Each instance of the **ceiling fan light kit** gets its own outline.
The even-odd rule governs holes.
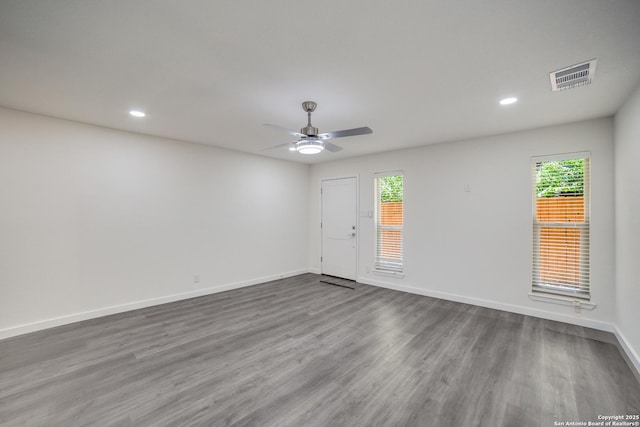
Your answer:
[[[295,151],[302,154],[317,154],[325,150],[332,152],[336,152],[342,150],[342,148],[325,140],[332,138],[336,138],[369,134],[373,132],[369,127],[364,127],[324,133],[319,133],[318,129],[311,124],[311,113],[316,110],[317,104],[312,101],[306,101],[302,103],[303,110],[307,113],[308,117],[307,126],[300,129],[300,132],[293,131],[276,125],[268,124],[264,126],[269,126],[286,132],[301,139],[291,143],[281,144],[267,149],[288,146],[289,151]]]
[[[321,140],[315,139],[304,139],[295,143],[295,149],[298,153],[305,154],[317,154],[324,150],[324,146]]]

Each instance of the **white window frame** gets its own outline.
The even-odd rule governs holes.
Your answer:
[[[590,231],[591,225],[590,216],[591,184],[591,152],[576,152],[553,155],[532,157],[531,165],[532,171],[532,211],[533,233],[533,263],[531,292],[530,296],[534,299],[543,301],[553,299],[570,303],[578,303],[578,308],[581,302],[585,303],[585,308],[593,308],[596,304],[590,304],[591,296],[591,289],[590,282],[591,278],[590,265]],[[537,222],[537,215],[536,164],[554,161],[573,160],[575,159],[585,159],[585,164],[583,189],[584,187],[584,222],[579,223],[571,222]],[[580,289],[576,289],[572,286],[565,286],[554,284],[542,283],[539,278],[540,255],[539,251],[541,230],[543,227],[574,228],[580,230],[581,237],[580,242],[581,248],[580,271],[586,275],[580,282]]]
[[[373,272],[378,274],[396,277],[404,277],[404,212],[405,176],[402,170],[388,172],[374,173],[375,212],[374,216],[374,265]],[[389,176],[402,176],[403,182],[403,226],[398,226],[384,225],[380,224],[380,213],[381,207],[380,196],[378,186],[378,179]],[[401,258],[400,262],[379,260],[379,230],[400,230],[401,234]]]

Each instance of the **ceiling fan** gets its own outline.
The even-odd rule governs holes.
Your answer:
[[[374,131],[368,127],[363,127],[323,133],[318,133],[318,128],[312,126],[311,121],[311,113],[316,109],[317,105],[314,101],[306,101],[302,103],[303,110],[307,113],[308,117],[307,126],[300,129],[300,132],[293,131],[273,124],[264,124],[267,126],[284,131],[299,138],[297,141],[277,145],[264,150],[288,146],[290,151],[296,151],[302,154],[315,154],[319,153],[325,149],[330,152],[337,152],[343,148],[327,141],[327,139],[370,134]]]

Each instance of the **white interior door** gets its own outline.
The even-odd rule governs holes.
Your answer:
[[[321,268],[322,274],[330,275],[352,280],[356,280],[357,202],[357,183],[356,178],[322,180],[321,200],[322,218],[322,249]]]

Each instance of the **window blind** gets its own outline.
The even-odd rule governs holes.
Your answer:
[[[401,273],[403,269],[403,175],[398,172],[384,174],[377,174],[375,178],[376,206],[376,246],[374,270]]]
[[[534,210],[533,215],[533,271],[532,292],[537,293],[551,294],[590,300],[590,153],[574,153],[574,154],[536,158],[532,161]]]

